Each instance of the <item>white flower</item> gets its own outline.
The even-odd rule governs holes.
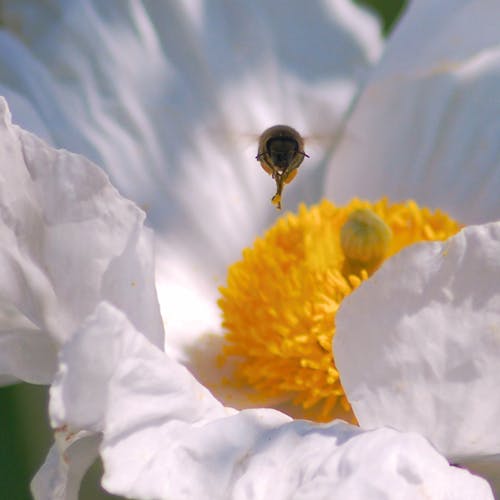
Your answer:
[[[487,483],[463,470],[452,467],[418,434],[401,434],[385,427],[368,432],[336,420],[329,424],[316,424],[291,418],[277,411],[268,409],[236,411],[224,407],[180,365],[152,345],[133,328],[125,316],[110,305],[101,304],[62,349],[60,373],[51,389],[51,413],[54,426],[66,425],[103,432],[100,451],[105,467],[103,485],[108,491],[136,498],[217,499],[259,499],[263,498],[326,499],[334,496],[353,499],[375,498],[492,498]],[[107,355],[95,352],[98,343]]]
[[[161,4],[121,4],[121,15],[96,4],[72,2],[55,8],[61,19],[51,36],[26,24],[24,6],[7,2],[7,19],[25,19],[16,25],[42,65],[34,67],[30,52],[8,33],[0,43],[9,77],[1,76],[20,103],[34,102],[24,116],[55,142],[83,152],[102,163],[120,189],[137,202],[150,204],[150,217],[160,236],[160,295],[164,302],[169,333],[184,335],[176,347],[188,344],[213,323],[211,278],[271,219],[271,207],[261,200],[266,178],[260,181],[224,137],[217,139],[212,129],[262,128],[277,121],[298,121],[298,127],[311,132],[323,117],[343,113],[355,90],[353,71],[347,72],[347,85],[321,80],[323,66],[314,64],[315,58],[301,57],[298,45],[284,55],[281,84],[273,85],[277,60],[254,40],[281,42],[279,28],[269,38],[257,15],[250,31],[244,30],[249,16],[234,17],[226,39],[239,44],[235,55],[217,44],[223,17],[217,7],[203,18],[186,3],[167,12],[178,21],[168,33],[157,29],[166,18]],[[75,314],[63,339],[59,373],[51,392],[51,418],[62,434],[62,454],[52,452],[34,484],[38,497],[72,498],[78,485],[76,480],[96,450],[96,434],[72,435],[72,431],[102,433],[100,452],[105,464],[104,486],[110,491],[138,497],[211,498],[299,498],[327,498],[335,491],[348,498],[366,498],[378,493],[386,498],[417,497],[492,498],[487,483],[447,464],[423,438],[382,428],[366,432],[338,422],[318,426],[293,420],[274,410],[235,411],[225,408],[183,368],[144,338],[144,328],[131,316],[138,312],[104,295],[94,294],[92,306],[105,299],[86,320]],[[494,105],[482,102],[483,92],[496,88],[498,34],[493,25],[497,6],[483,2],[449,2],[436,6],[428,1],[413,5],[360,99],[333,160],[326,194],[340,197],[389,195],[398,199],[410,196],[434,206],[441,206],[465,222],[482,222],[498,217],[498,127]],[[444,404],[438,426],[431,414],[416,427],[451,458],[450,449],[439,445],[446,437],[446,421],[456,417],[455,406]],[[290,200],[315,200],[322,182],[321,168],[326,156],[290,189]],[[496,453],[496,440],[491,439],[466,454],[468,460],[482,460],[484,453]],[[373,398],[355,384],[358,373],[344,369],[361,406],[372,403]],[[435,252],[433,245],[408,251],[397,261],[421,267],[415,256]],[[400,398],[386,398],[376,425],[389,424],[383,410],[393,410]],[[186,52],[165,57],[170,40],[183,41]],[[454,240],[466,242],[490,229],[469,229]],[[99,16],[106,15],[116,24],[115,40]],[[284,104],[305,101],[310,115]],[[197,72],[200,50],[211,71]],[[180,21],[186,21],[197,37],[185,37]],[[96,46],[108,48],[103,59],[94,59]],[[349,328],[349,308],[358,301],[356,292],[347,307],[345,328]],[[401,304],[400,315],[408,314],[416,304]],[[400,428],[408,408],[397,407]],[[421,359],[416,365],[417,375],[429,368]],[[450,328],[443,328],[443,342],[454,337]],[[489,240],[480,237],[479,250],[489,249]],[[78,44],[71,37],[73,26],[80,28]],[[312,69],[317,69],[318,81],[306,81]],[[113,93],[121,105],[114,108],[108,94]],[[443,300],[437,314],[451,312]],[[363,339],[371,330],[357,329],[358,338]],[[436,427],[436,434],[428,433],[421,423]],[[157,97],[167,87],[172,92],[163,100]],[[375,276],[393,275],[390,266]],[[141,46],[148,48],[149,60],[143,58]],[[173,352],[174,341],[167,336],[167,347]],[[365,64],[374,54],[357,59]],[[18,77],[23,85],[8,83]],[[132,59],[118,58],[125,51]],[[335,9],[348,4],[333,2]]]
[[[238,135],[258,134],[275,123],[291,123],[304,134],[332,137],[383,46],[376,21],[347,0],[332,0],[312,4],[299,2],[285,5],[264,0],[249,2],[117,2],[107,6],[100,1],[60,0],[48,4],[37,1],[7,1],[2,4],[4,30],[0,34],[0,83],[17,101],[24,99],[34,107],[31,111],[13,109],[14,121],[49,137],[54,145],[85,155],[103,168],[119,191],[145,209],[156,234],[157,283],[163,317],[168,326],[167,350],[185,358],[175,347],[190,345],[202,332],[219,328],[216,282],[222,283],[228,265],[278,216],[270,202],[274,184],[255,162],[256,146],[245,147]],[[315,202],[322,187],[324,168],[331,153],[317,148],[298,182],[287,187],[286,206],[292,208],[300,201]]]
[[[119,189],[145,207],[157,233],[161,267],[158,279],[170,335],[168,349],[173,350],[172,331],[200,333],[208,325],[217,323],[211,278],[195,270],[201,255],[221,277],[226,266],[239,252],[242,242],[249,242],[275,215],[268,201],[272,187],[265,175],[255,175],[256,165],[253,155],[234,144],[234,134],[259,131],[277,121],[294,122],[303,132],[334,132],[372,62],[380,55],[381,41],[375,21],[343,0],[313,6],[297,5],[282,10],[267,2],[236,5],[228,9],[227,4],[157,3],[118,3],[106,6],[100,2],[63,1],[45,4],[35,1],[3,2],[0,38],[0,88],[13,108],[14,120],[51,143],[86,155],[103,166]],[[54,324],[63,332],[53,346],[51,329],[31,335],[29,349],[21,349],[27,333],[7,327],[1,371],[29,381],[51,382],[56,351],[80,321],[83,306],[67,325]],[[51,494],[71,495],[79,483],[73,465],[82,466],[78,453],[83,447],[78,439],[60,430],[58,442],[69,462],[57,462],[58,453],[51,452],[47,465],[58,464],[54,481],[38,476],[35,488],[56,488]],[[289,199],[315,199],[324,160],[317,155],[315,166]],[[138,314],[156,316],[142,302],[122,304],[96,289],[91,303],[100,298],[112,301],[132,318]],[[100,273],[91,276],[75,265],[69,274],[61,268],[60,272],[77,293],[87,280],[100,280]],[[81,243],[91,239],[86,228],[76,228],[80,231],[60,253],[87,247]],[[125,258],[119,270],[129,286],[127,265],[133,266],[134,260]],[[215,225],[227,235],[222,241],[205,228]],[[56,302],[49,315],[56,318],[66,312]],[[144,333],[155,325],[153,317],[148,327],[132,322]],[[37,341],[51,355],[48,363],[41,348],[35,351]],[[307,46],[317,46],[315,58],[308,57]],[[150,300],[149,287],[144,287],[143,302]],[[198,320],[201,303],[209,313]],[[112,240],[114,232],[108,228],[100,230]],[[36,263],[42,270],[51,256]],[[102,224],[100,211],[96,216],[97,229]],[[118,226],[122,212],[117,208],[116,214]]]

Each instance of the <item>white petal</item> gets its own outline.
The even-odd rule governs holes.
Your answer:
[[[181,344],[191,344],[191,335],[219,326],[215,304],[218,284],[224,279],[226,267],[278,216],[270,201],[276,185],[255,161],[256,135],[275,123],[287,122],[307,135],[321,136],[330,143],[346,110],[383,45],[376,20],[346,0],[281,5],[263,0],[250,2],[240,1],[115,2],[111,7],[98,0],[84,2],[60,0],[47,4],[36,0],[20,2],[16,0],[3,3],[3,23],[7,30],[0,39],[0,81],[6,81],[33,103],[58,145],[85,155],[103,167],[119,190],[145,208],[160,241],[157,278],[163,315],[171,337]],[[286,189],[286,208],[294,208],[298,201],[316,201],[321,194],[327,147],[308,145],[311,159],[296,181]],[[241,140],[241,135],[253,135],[249,148]],[[190,312],[201,305],[195,326]]]
[[[336,318],[335,357],[343,386],[361,425],[365,427],[389,426],[404,431],[416,431],[427,437],[439,451],[455,461],[500,453],[500,400],[497,396],[500,371],[500,222],[487,225],[468,227],[444,243],[424,243],[407,248],[386,262],[380,270],[344,301]]]
[[[293,420],[275,410],[249,410],[238,412],[223,407],[186,370],[153,346],[135,330],[121,312],[106,304],[101,304],[82,328],[63,348],[61,370],[51,392],[51,414],[55,425],[65,424],[77,428],[84,426],[103,431],[101,450],[105,471],[103,486],[110,492],[136,498],[216,499],[328,499],[334,491],[338,497],[352,499],[381,498],[386,499],[419,498],[492,499],[491,491],[486,482],[448,464],[421,436],[384,429],[367,432],[339,421],[325,425]]]
[[[31,485],[31,490],[35,500],[77,500],[81,481],[89,467],[98,456],[99,436],[82,431],[76,434],[71,434],[61,429],[55,432],[56,442],[51,448],[44,463],[33,479]]]
[[[407,13],[389,41],[386,52],[360,99],[347,125],[347,131],[334,156],[327,181],[326,195],[338,203],[343,203],[354,196],[377,199],[385,195],[395,200],[414,198],[421,204],[447,210],[454,217],[467,224],[493,221],[500,217],[498,194],[500,190],[500,119],[500,101],[496,98],[500,80],[500,34],[497,21],[500,17],[500,3],[493,1],[443,0],[439,2],[427,1],[411,2]]]
[[[98,432],[103,430],[105,414],[109,407],[114,409],[114,405],[109,399],[109,385],[115,377],[125,370],[128,380],[125,392],[132,391],[141,397],[141,385],[150,379],[143,403],[134,410],[130,408],[128,414],[131,418],[130,410],[140,416],[143,411],[156,412],[162,416],[169,408],[173,413],[172,417],[183,418],[183,413],[194,421],[201,421],[216,416],[228,415],[234,412],[224,408],[210,393],[194,379],[184,367],[166,357],[162,351],[151,344],[134,329],[127,317],[107,303],[102,303],[73,336],[74,340],[62,347],[60,354],[60,370],[51,388],[50,411],[54,427],[61,427],[69,423],[75,428],[91,430]],[[158,380],[157,370],[162,374],[166,371],[169,375],[169,380]],[[154,383],[160,384],[154,389]],[[167,405],[166,398],[171,400]],[[120,379],[117,383],[125,382]]]
[[[105,174],[83,157],[52,148],[34,136],[12,125],[6,102],[0,99],[0,268],[2,278],[0,282],[0,343],[2,347],[0,374],[12,375],[31,382],[48,383],[54,374],[56,349],[103,298],[127,312],[134,324],[159,346],[163,343],[163,331],[154,285],[152,232],[143,228],[144,213],[131,202],[122,198],[110,184]]]

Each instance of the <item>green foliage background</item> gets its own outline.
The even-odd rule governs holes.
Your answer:
[[[48,388],[26,384],[20,384],[0,388],[0,500],[28,500],[32,497],[29,492],[29,485],[32,478],[42,463],[48,450],[52,443],[52,438],[47,415]],[[357,4],[365,6],[379,15],[381,19],[384,33],[388,34],[394,25],[406,4],[406,0],[353,0]],[[107,494],[100,488],[98,479],[102,469],[100,464],[96,464],[87,475],[82,486],[80,497],[83,500],[97,500],[117,498]]]
[[[373,12],[377,13],[381,20],[384,34],[387,35],[391,30],[406,6],[409,0],[352,0],[358,5],[364,6]]]

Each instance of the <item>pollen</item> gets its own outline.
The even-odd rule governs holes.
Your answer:
[[[220,357],[220,363],[230,362],[234,368],[229,384],[252,388],[255,400],[283,401],[296,406],[304,417],[323,422],[339,417],[355,420],[341,385],[332,350],[332,340],[335,333],[335,315],[343,300],[366,279],[388,258],[403,248],[416,242],[447,239],[462,227],[443,212],[420,207],[413,201],[391,204],[386,198],[374,203],[354,198],[348,205],[339,207],[326,200],[312,207],[300,206],[297,214],[287,213],[250,248],[244,249],[242,260],[229,267],[226,286],[220,288],[221,297],[218,302],[223,315],[224,343]]]

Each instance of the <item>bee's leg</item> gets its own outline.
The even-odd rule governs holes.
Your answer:
[[[276,193],[273,197],[271,201],[276,207],[279,211],[281,208],[281,198],[283,187],[283,177],[277,175],[275,178],[277,188],[277,192]]]
[[[281,210],[281,195],[277,193],[277,194],[274,195],[271,201],[272,201],[273,205],[275,205],[278,210]]]

